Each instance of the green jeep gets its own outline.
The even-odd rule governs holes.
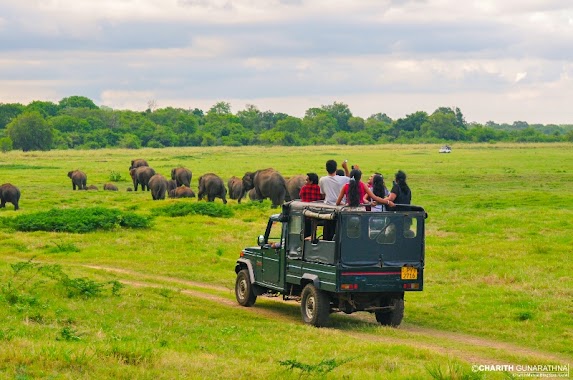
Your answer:
[[[284,300],[296,300],[301,302],[301,311],[304,322],[318,327],[326,325],[330,312],[352,313],[358,311],[373,312],[381,325],[398,326],[402,321],[404,310],[404,292],[423,290],[424,253],[425,249],[424,223],[427,215],[422,207],[411,205],[397,205],[396,210],[388,212],[373,212],[315,202],[292,201],[283,205],[281,214],[272,215],[269,219],[265,234],[258,237],[258,247],[244,248],[234,268],[236,273],[235,296],[241,306],[252,306],[259,295],[282,295]]]

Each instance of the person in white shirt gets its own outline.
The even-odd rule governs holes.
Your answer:
[[[331,205],[335,205],[339,194],[343,186],[349,182],[349,172],[348,167],[346,159],[342,164],[345,174],[345,176],[336,176],[337,166],[337,162],[334,160],[328,160],[326,163],[326,170],[328,175],[320,178],[319,183],[321,194],[325,195],[324,203]]]

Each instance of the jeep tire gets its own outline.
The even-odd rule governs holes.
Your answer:
[[[323,291],[318,289],[312,284],[307,284],[304,288],[301,295],[301,312],[303,321],[308,324],[312,325],[316,327],[321,327],[326,325],[328,321],[330,309],[330,302],[327,294]]]
[[[241,269],[237,274],[235,286],[235,295],[238,302],[241,306],[249,307],[255,304],[257,296],[254,292],[253,285],[250,280],[249,273],[247,269]]]
[[[400,325],[403,318],[404,312],[404,300],[400,298],[393,298],[388,301],[388,305],[394,308],[391,310],[381,310],[375,312],[376,320],[382,325],[396,327]]]

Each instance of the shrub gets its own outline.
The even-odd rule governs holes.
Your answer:
[[[121,173],[115,171],[111,171],[109,178],[110,181],[115,182],[123,181],[124,180],[122,177]]]
[[[228,207],[221,204],[211,202],[207,202],[185,203],[181,202],[181,203],[174,204],[167,206],[154,209],[153,213],[157,215],[161,215],[173,217],[183,216],[191,214],[198,215],[204,215],[214,217],[231,217],[235,213]]]
[[[25,232],[34,231],[43,231],[85,233],[96,230],[109,230],[122,227],[131,228],[146,228],[150,226],[151,222],[149,218],[132,213],[123,213],[119,210],[100,207],[83,209],[53,209],[46,212],[40,212],[32,214],[28,214],[15,217],[10,224],[14,229]]]

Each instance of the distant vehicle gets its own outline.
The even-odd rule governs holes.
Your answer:
[[[330,313],[335,312],[353,313],[359,311],[374,313],[377,321],[382,325],[399,326],[404,314],[404,292],[423,291],[425,255],[425,242],[424,223],[427,215],[422,207],[411,205],[396,205],[396,211],[385,212],[362,211],[340,206],[293,201],[283,205],[281,214],[272,215],[269,219],[264,235],[259,235],[257,247],[245,248],[236,263],[235,271],[237,275],[235,293],[238,303],[243,306],[252,306],[259,295],[281,295],[284,300],[296,300],[300,302],[302,318],[305,323],[318,327],[326,325]]]
[[[452,150],[450,146],[446,145],[445,145],[440,148],[439,153],[451,153]]]

